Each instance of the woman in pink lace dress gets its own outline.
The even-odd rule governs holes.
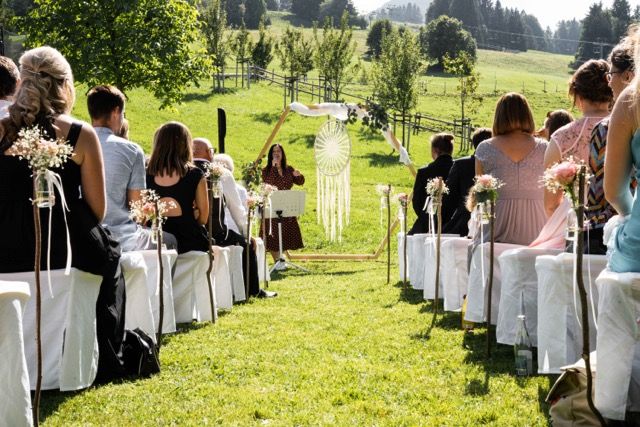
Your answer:
[[[609,70],[609,64],[603,60],[590,60],[581,66],[573,75],[569,84],[569,95],[573,97],[574,106],[578,108],[582,114],[581,118],[557,130],[552,136],[545,154],[545,168],[571,157],[578,161],[589,162],[590,142],[592,131],[599,122],[609,115],[609,110],[613,97],[612,91],[608,84],[607,74]],[[545,210],[548,219],[539,236],[531,243],[530,247],[563,249],[565,245],[565,234],[567,226],[567,214],[571,206],[561,191],[555,194],[545,190],[544,200]]]

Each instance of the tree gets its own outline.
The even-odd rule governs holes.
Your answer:
[[[230,44],[226,34],[227,30],[226,13],[221,0],[212,0],[202,15],[203,23],[203,32],[205,36],[207,50],[213,58],[213,64],[215,68],[214,90],[219,91],[223,91],[224,81],[224,68],[230,48]]]
[[[237,60],[242,61],[250,57],[253,50],[253,42],[249,33],[247,29],[244,24],[240,28],[236,33],[233,39],[231,47],[234,54]]]
[[[244,23],[248,29],[258,29],[261,22],[266,15],[266,7],[265,0],[245,0],[244,3],[245,12],[244,15]]]
[[[339,30],[333,29],[329,19],[325,20],[322,36],[322,40],[320,40],[317,28],[314,28],[315,51],[314,58],[315,67],[330,85],[334,100],[339,100],[344,86],[346,84],[354,78],[359,68],[358,65],[352,66],[351,64],[356,46],[355,42],[352,42],[353,36],[352,30],[348,25],[349,14],[345,9],[341,19]]]
[[[483,23],[482,18],[477,0],[451,0],[450,8],[448,16],[458,19],[477,40],[482,40],[481,31]]]
[[[139,0],[135,2],[116,0],[102,0],[99,14],[85,3],[72,0],[36,0],[35,7],[19,22],[28,46],[50,45],[60,50],[70,63],[77,79],[90,86],[98,84],[112,84],[124,91],[137,87],[145,87],[162,101],[162,108],[180,101],[185,87],[191,83],[197,84],[201,78],[208,77],[211,67],[211,62],[204,49],[196,48],[205,44],[200,31],[197,10],[183,0]]]
[[[640,20],[640,5],[637,5],[634,10],[633,16],[633,20],[636,22],[639,22]]]
[[[294,80],[307,73],[313,68],[313,50],[310,42],[305,39],[301,30],[287,27],[276,46],[276,56],[280,59],[282,67],[287,73],[290,78]]]
[[[232,27],[237,28],[241,26],[243,22],[246,9],[243,0],[224,0],[225,10],[228,24]]]
[[[387,110],[395,110],[406,116],[417,104],[418,91],[417,84],[419,73],[422,67],[420,51],[415,37],[411,31],[405,31],[401,33],[397,31],[393,31],[383,37],[381,57],[373,63],[372,76],[375,96],[382,107]]]
[[[470,33],[463,29],[462,24],[456,19],[446,16],[442,16],[426,25],[424,32],[421,35],[420,43],[422,52],[426,52],[426,56],[432,61],[436,62],[436,69],[442,70],[444,66],[444,58],[446,54],[451,58],[456,58],[460,52],[466,52],[475,62],[476,56],[476,43]]]
[[[291,5],[291,12],[304,22],[310,23],[317,20],[319,15],[320,5],[322,2],[322,0],[292,0]]]
[[[443,15],[450,15],[450,10],[451,0],[434,0],[430,5],[427,10],[425,22],[428,24],[429,22],[438,18]]]
[[[611,14],[613,23],[612,33],[613,39],[616,43],[627,34],[628,29],[632,22],[631,13],[631,8],[627,0],[614,0],[611,10]]]
[[[319,20],[324,23],[328,18],[332,24],[332,25],[340,23],[343,15],[346,11],[350,23],[352,19],[357,18],[357,12],[351,0],[329,0],[321,4],[319,14]]]
[[[391,23],[387,18],[382,20],[377,20],[372,24],[366,39],[366,44],[368,47],[368,53],[375,58],[379,57],[381,50],[381,45],[384,34],[388,34],[392,31],[393,27]]]
[[[604,9],[601,3],[593,3],[590,7],[587,15],[582,22],[582,30],[575,59],[571,66],[576,68],[586,61],[593,58],[607,58],[610,48],[603,43],[617,43],[612,36],[612,18],[609,10]]]
[[[267,10],[278,11],[280,7],[280,2],[277,0],[267,0],[266,2],[266,6]]]
[[[446,54],[444,58],[444,71],[449,74],[454,75],[458,78],[458,86],[457,88],[460,92],[461,106],[461,118],[465,120],[465,104],[468,97],[473,97],[478,89],[480,75],[475,70],[475,59],[469,56],[468,52],[460,52],[455,58],[451,58]]]
[[[265,29],[264,21],[262,21],[259,27],[259,33],[258,40],[254,47],[251,55],[253,64],[259,68],[266,69],[273,59],[273,48],[275,43],[273,37],[270,36]]]

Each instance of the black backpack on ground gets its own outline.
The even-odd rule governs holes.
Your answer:
[[[126,373],[133,376],[140,377],[147,377],[160,372],[160,366],[157,348],[151,337],[137,327],[135,330],[125,330],[125,336],[123,344],[123,357]]]

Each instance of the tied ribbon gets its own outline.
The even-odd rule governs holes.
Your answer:
[[[434,213],[435,215],[434,201],[432,196],[428,196],[425,201],[425,205],[423,206],[423,210],[428,214],[429,220],[429,232],[431,239],[431,244],[435,255],[436,251],[436,241],[435,222]]]
[[[63,217],[65,222],[67,252],[67,256],[64,275],[68,276],[70,273],[72,258],[70,236],[66,214],[69,210],[62,185],[62,181],[60,175],[48,169],[37,173],[44,173],[44,176],[49,194],[53,194],[54,188],[57,189],[62,206]],[[50,203],[49,210],[49,222],[47,242],[48,242],[47,253],[47,272],[49,291],[52,299],[53,298],[50,261],[51,253],[52,225],[52,215],[53,207]]]
[[[574,305],[574,310],[579,327],[582,328],[580,317],[578,312],[577,295],[577,274],[582,274],[582,272],[578,273],[577,268],[577,238],[578,232],[577,227],[573,232],[573,246],[572,250],[573,258],[573,276],[572,281]],[[587,260],[587,272],[589,287],[589,295],[591,306],[591,310],[595,328],[598,329],[597,320],[593,296],[593,284],[591,276],[592,269],[591,268],[591,257],[587,254],[586,258]],[[587,237],[586,236],[587,243],[589,240],[589,226],[587,226],[586,231]]]

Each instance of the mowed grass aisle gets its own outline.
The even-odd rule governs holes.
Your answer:
[[[512,375],[513,359],[511,348],[503,346],[497,348],[492,362],[484,362],[484,328],[467,335],[461,331],[459,314],[441,315],[429,338],[424,335],[431,321],[430,303],[423,302],[421,292],[403,289],[399,283],[386,284],[386,262],[378,261],[362,263],[308,263],[312,273],[307,275],[289,271],[272,282],[270,289],[278,290],[280,297],[237,306],[215,324],[185,325],[182,331],[166,338],[161,354],[162,372],[153,378],[107,385],[76,393],[45,393],[43,401],[46,425],[313,425],[420,425],[473,426],[486,424],[510,426],[547,425],[545,407],[540,402],[551,385],[546,377],[519,379]]]

